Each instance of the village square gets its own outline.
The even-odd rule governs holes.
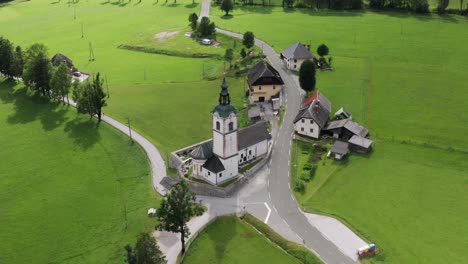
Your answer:
[[[0,263],[392,263],[467,263],[466,184],[468,176],[467,157],[466,72],[468,5],[462,1],[430,0],[406,1],[236,1],[226,0],[176,1],[116,0],[104,1],[46,1],[0,0],[0,238]]]

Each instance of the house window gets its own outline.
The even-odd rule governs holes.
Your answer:
[[[208,174],[210,177],[210,172],[208,170]]]
[[[241,160],[243,158],[243,154],[241,154]]]
[[[305,119],[302,119],[301,122],[304,123],[305,123]]]
[[[220,179],[222,177],[222,173],[220,173],[219,176]]]
[[[310,133],[313,133],[313,129],[310,129]]]
[[[273,90],[274,89],[277,87],[273,86]]]
[[[295,64],[294,66],[295,70],[297,66]]]
[[[263,87],[259,86],[259,90],[261,90],[261,88]]]
[[[297,59],[294,59],[295,64],[297,61]]]
[[[310,120],[310,124],[313,124],[313,120]]]
[[[234,124],[235,123],[231,122],[229,124],[229,131],[232,131],[234,128]]]
[[[216,129],[219,130],[220,130],[220,123],[218,120],[216,123]]]
[[[304,132],[304,127],[302,127],[301,130],[301,132]]]
[[[249,155],[253,154],[252,153],[252,150],[249,150]]]

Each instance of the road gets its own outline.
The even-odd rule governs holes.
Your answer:
[[[310,224],[304,213],[300,210],[292,192],[290,185],[289,173],[290,163],[290,152],[292,141],[292,136],[294,132],[293,120],[301,105],[303,96],[292,73],[285,70],[278,54],[266,43],[256,38],[255,45],[263,49],[263,53],[266,55],[273,67],[277,69],[281,76],[285,84],[285,92],[286,112],[281,126],[275,138],[269,168],[270,173],[267,182],[267,188],[269,197],[271,202],[281,218],[285,220],[290,229],[300,237],[308,248],[313,250],[325,263],[356,263],[356,261],[344,254],[316,228]],[[230,32],[217,28],[217,32],[238,38],[242,38],[241,34]]]

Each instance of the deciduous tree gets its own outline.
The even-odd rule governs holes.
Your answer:
[[[78,112],[88,114],[91,116],[96,115],[100,123],[102,116],[102,107],[106,106],[106,94],[103,89],[103,83],[98,72],[95,78],[92,83],[87,82],[83,85],[76,86],[74,85],[73,93],[73,97],[76,101],[77,107]]]
[[[255,41],[255,37],[253,33],[254,32],[248,31],[244,33],[243,38],[243,45],[248,49],[252,48],[254,45]]]
[[[241,57],[244,58],[248,55],[247,54],[244,48],[242,48],[240,52]]]
[[[163,264],[167,263],[165,257],[160,250],[154,237],[149,234],[145,233],[141,233],[138,238],[136,245],[134,250],[130,245],[125,245],[126,255],[126,259],[127,263],[132,264]]]
[[[24,54],[21,47],[19,46],[17,46],[13,55],[13,61],[11,67],[11,73],[13,77],[22,77],[23,73],[23,70],[25,65],[25,61]]]
[[[48,57],[47,48],[42,44],[35,43],[26,52],[26,59],[25,66],[23,74],[23,79],[28,86],[33,88],[40,92],[44,95],[50,96],[50,82],[52,70],[52,66],[50,62]]]
[[[67,66],[66,63],[61,63],[57,68],[52,75],[51,81],[50,84],[51,90],[53,93],[53,95],[60,99],[62,99],[65,103],[65,98],[66,96],[68,102],[68,94],[70,90],[72,83],[72,78],[70,72],[70,71]]]
[[[195,13],[193,13],[189,15],[189,19],[190,25],[193,31],[195,31],[197,27],[198,21],[198,15]]]
[[[317,54],[321,57],[328,55],[329,51],[329,49],[325,44],[321,44],[317,49]]]
[[[305,60],[302,64],[299,71],[299,80],[301,88],[304,90],[308,93],[314,90],[315,89],[316,81],[316,70],[314,62],[310,60]]]
[[[194,193],[190,191],[186,182],[183,180],[172,188],[170,192],[166,194],[156,214],[159,220],[159,225],[155,227],[160,230],[163,230],[171,232],[181,233],[182,253],[185,253],[185,240],[190,234],[190,232],[187,223],[195,214],[193,207],[195,203],[195,197]]]
[[[9,77],[13,77],[11,73],[11,70],[14,58],[13,53],[13,46],[11,42],[7,39],[0,36],[0,73]]]
[[[233,59],[234,54],[233,53],[233,49],[229,48],[230,49],[226,49],[224,57],[225,61],[229,62],[231,68],[231,63]]]
[[[207,37],[212,35],[215,31],[215,25],[213,22],[212,23],[208,17],[202,17],[202,18],[198,26],[197,31],[200,37]]]
[[[221,11],[222,9],[225,13],[225,16],[228,16],[230,11],[233,9],[233,4],[232,0],[223,0],[222,4],[221,5]]]

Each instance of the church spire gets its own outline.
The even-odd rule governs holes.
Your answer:
[[[222,105],[229,105],[230,103],[230,97],[228,89],[228,85],[224,76],[223,82],[221,85],[221,90],[219,98],[219,104]]]

